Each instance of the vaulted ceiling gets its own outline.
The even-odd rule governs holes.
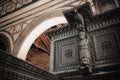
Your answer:
[[[26,60],[39,67],[43,69],[48,71],[49,69],[49,62],[50,48],[50,40],[46,34],[44,33],[40,35],[34,42],[29,51],[27,55]]]

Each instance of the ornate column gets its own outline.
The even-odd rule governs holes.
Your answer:
[[[92,71],[91,67],[92,69],[92,65],[90,53],[88,47],[88,43],[87,34],[84,23],[84,19],[82,15],[78,12],[77,8],[75,9],[74,10],[75,14],[74,17],[75,21],[74,24],[75,26],[73,27],[77,27],[79,36],[79,40],[78,43],[79,49],[80,63],[80,69],[83,70],[89,70],[86,72],[92,72]]]

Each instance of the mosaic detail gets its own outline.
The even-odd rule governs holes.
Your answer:
[[[18,38],[22,31],[24,31],[24,30],[30,23],[33,19],[31,19],[26,21],[25,21],[10,27],[5,29],[5,30],[11,34],[13,36],[14,40],[15,42],[17,38]]]
[[[10,13],[19,9],[28,5],[29,4],[33,4],[31,3],[35,2],[39,0],[9,0],[3,1],[5,0],[0,0],[0,17],[2,17],[8,14],[9,13]]]

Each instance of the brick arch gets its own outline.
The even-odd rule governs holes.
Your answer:
[[[23,32],[17,40],[15,46],[14,50],[13,51],[13,55],[15,55],[15,56],[24,60],[26,59],[26,54],[27,56],[28,51],[33,43],[37,37],[47,29],[55,25],[63,23],[67,23],[67,22],[64,16],[63,15],[63,11],[69,8],[62,8],[60,9],[53,10],[42,15],[34,19]]]

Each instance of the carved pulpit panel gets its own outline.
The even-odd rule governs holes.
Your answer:
[[[60,40],[55,42],[55,54],[56,52],[55,56],[56,56],[55,60],[55,64],[54,68],[55,66],[55,71],[61,71],[74,69],[78,66],[77,65],[79,66],[78,52],[77,49],[78,51],[77,47],[78,49],[77,44],[77,37],[71,37],[66,39]]]
[[[94,60],[95,64],[93,65],[97,65],[100,66],[98,65],[110,64],[112,65],[114,63],[118,63],[118,62],[120,59],[120,53],[118,52],[120,52],[119,48],[120,50],[120,45],[119,41],[120,39],[117,37],[119,37],[117,32],[116,31],[115,27],[111,27],[111,28],[99,30],[94,31],[96,32],[92,32],[89,34],[91,41],[91,48],[95,49],[93,50],[91,49],[92,52],[94,56],[92,57],[96,58]]]
[[[52,54],[51,52],[51,65],[54,65],[52,66],[51,67],[51,72],[55,73],[68,72],[68,71],[77,69],[78,71],[79,65],[79,61],[78,46],[78,33],[76,28],[72,27],[71,27],[67,25],[68,26],[65,26],[61,28],[54,30],[48,32],[48,35],[51,36],[51,48],[52,46],[51,50]]]

